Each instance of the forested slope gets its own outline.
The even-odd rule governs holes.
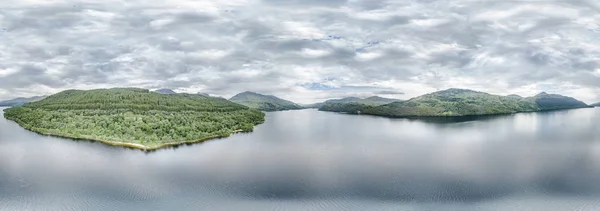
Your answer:
[[[396,102],[378,106],[373,106],[364,104],[350,103],[344,103],[326,104],[319,110],[348,113],[357,113],[393,117],[417,117],[440,116],[467,116],[478,115],[509,114],[521,112],[528,112],[590,107],[584,103],[573,98],[559,95],[541,93],[533,97],[523,98],[515,95],[505,96],[494,95],[477,91],[461,89],[449,89],[441,91],[423,95],[406,101]]]

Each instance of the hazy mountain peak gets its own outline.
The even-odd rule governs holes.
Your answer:
[[[260,94],[256,92],[249,91],[245,91],[237,94],[239,95],[243,95],[247,94],[256,95],[262,95],[264,94]]]
[[[24,97],[20,97],[8,100],[2,101],[0,101],[0,106],[20,106],[27,103],[40,101],[41,100],[45,99],[47,96],[34,96],[32,97],[27,97],[29,98]]]
[[[164,94],[177,94],[176,92],[170,89],[163,88],[165,89],[159,89],[154,91],[155,93]]]
[[[366,99],[385,99],[385,98],[377,96],[373,96],[365,98]]]
[[[550,95],[546,92],[540,92],[540,93],[535,96]]]
[[[431,93],[425,95],[433,95],[437,96],[442,95],[448,95],[465,94],[469,93],[472,94],[487,94],[487,93],[475,91],[475,90],[466,89],[454,88],[449,88],[449,89],[438,91]]]
[[[246,91],[235,95],[229,99],[230,101],[247,106],[253,108],[265,111],[270,111],[289,110],[300,109],[303,107],[291,101],[282,99],[272,95],[265,95],[254,92]]]

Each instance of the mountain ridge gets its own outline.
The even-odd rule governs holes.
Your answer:
[[[532,97],[520,98],[513,95],[505,96],[496,95],[472,90],[453,88],[426,94],[412,98],[406,101],[396,102],[378,106],[371,106],[364,104],[345,104],[341,103],[327,105],[326,103],[320,110],[338,112],[367,114],[379,116],[398,117],[417,117],[440,116],[461,116],[480,115],[509,114],[523,112],[528,112],[580,108],[590,107],[589,105],[570,97],[553,94],[541,93]]]
[[[291,101],[285,100],[280,98],[273,95],[266,95],[254,92],[249,91],[245,91],[232,96],[229,101],[250,107],[256,109],[263,111],[274,111],[297,110],[305,108]]]
[[[163,88],[164,89],[160,89],[153,91],[156,93],[169,95],[172,94],[179,94],[177,93],[171,89]]]

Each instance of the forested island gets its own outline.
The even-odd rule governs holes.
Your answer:
[[[164,147],[197,142],[215,138],[226,137],[237,132],[247,132],[252,131],[254,126],[264,122],[264,113],[229,101],[225,99],[199,95],[183,94],[158,94],[145,89],[131,88],[114,88],[83,91],[79,90],[68,90],[50,96],[40,101],[26,104],[21,107],[15,107],[3,110],[5,118],[14,121],[26,129],[42,134],[68,138],[99,141],[107,144],[148,150],[152,150]]]
[[[584,103],[573,98],[554,94],[541,93],[535,96],[524,98],[517,95],[501,96],[471,90],[461,89],[450,89],[442,91],[436,92],[416,97],[406,101],[396,102],[378,106],[374,106],[356,102],[346,103],[326,103],[318,110],[356,114],[362,114],[391,117],[428,117],[451,116],[471,116],[482,115],[511,114],[515,113],[580,108],[592,107]]]
[[[263,111],[273,111],[294,110],[303,109],[303,107],[293,102],[276,97],[272,95],[265,95],[253,92],[246,91],[238,94],[229,99],[230,101]]]

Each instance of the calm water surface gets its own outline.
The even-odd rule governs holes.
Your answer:
[[[41,136],[24,130],[13,122],[0,118],[0,210],[267,210],[507,210],[597,210],[600,206],[600,109],[579,109],[555,112],[522,114],[464,121],[423,121],[346,115],[308,110],[267,113],[267,120],[252,133],[235,135],[229,138],[148,153],[140,151],[106,146],[98,143]]]

